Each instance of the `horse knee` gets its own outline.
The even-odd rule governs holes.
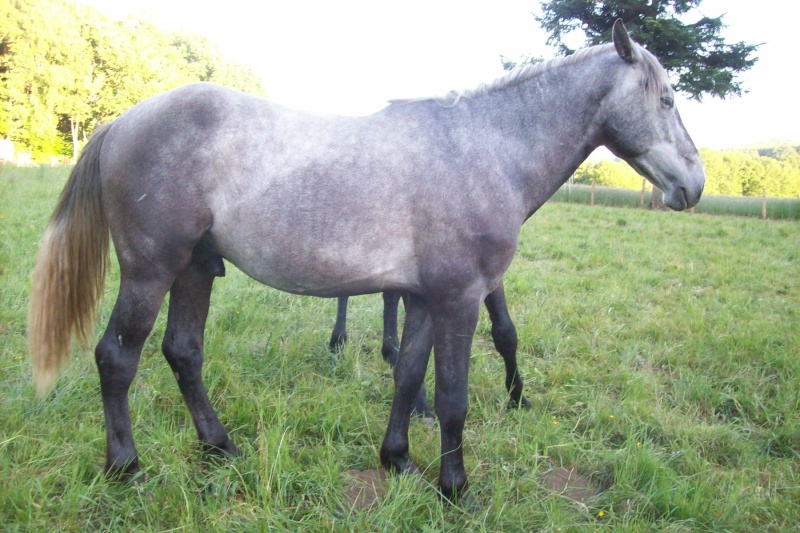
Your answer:
[[[162,343],[162,352],[170,365],[178,380],[184,377],[188,377],[192,374],[199,374],[203,361],[203,353],[201,341],[191,336],[182,336],[168,331]]]
[[[499,322],[493,323],[491,333],[493,341],[498,352],[505,357],[508,354],[515,353],[518,345],[518,337],[516,329],[512,322]]]
[[[101,379],[101,384],[114,387],[121,386],[126,389],[133,380],[138,366],[139,353],[123,350],[123,342],[121,336],[116,339],[107,335],[98,343],[95,352],[95,359]]]

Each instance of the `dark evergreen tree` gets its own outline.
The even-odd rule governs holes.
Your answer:
[[[723,16],[711,17],[700,14],[697,10],[703,0],[552,0],[541,3],[542,15],[536,18],[548,35],[548,44],[557,46],[562,55],[574,52],[563,41],[571,31],[582,31],[587,46],[611,41],[611,29],[616,19],[621,19],[635,40],[657,56],[673,78],[673,88],[699,101],[705,94],[722,98],[741,94],[744,90],[736,77],[739,73],[749,70],[757,61],[755,53],[760,45],[741,42],[727,43],[720,33],[724,29]]]

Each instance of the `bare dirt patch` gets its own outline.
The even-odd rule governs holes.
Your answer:
[[[361,471],[353,469],[345,472],[341,475],[344,481],[344,503],[348,508],[358,512],[369,509],[385,495],[387,491],[386,482],[386,472],[382,470],[369,470]]]
[[[567,497],[580,504],[584,504],[599,493],[599,488],[593,484],[589,478],[580,474],[574,469],[567,469],[562,467],[558,467],[548,471],[542,477],[542,483],[548,489]]]

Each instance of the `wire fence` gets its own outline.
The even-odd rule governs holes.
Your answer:
[[[800,220],[800,198],[778,198],[767,196],[766,191],[759,197],[740,197],[704,195],[696,207],[690,211],[694,213],[758,217],[767,219]],[[652,188],[649,186],[640,190],[627,189],[567,183],[552,197],[552,201],[615,207],[640,208],[650,208],[652,197]]]

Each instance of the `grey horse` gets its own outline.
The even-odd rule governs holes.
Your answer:
[[[72,333],[87,338],[104,281],[111,233],[120,267],[120,290],[106,330],[95,350],[106,426],[106,471],[129,477],[139,470],[127,398],[145,341],[168,291],[171,299],[162,349],[175,375],[203,445],[224,454],[237,451],[214,412],[201,379],[204,329],[214,277],[224,273],[223,258],[262,283],[296,294],[332,297],[398,290],[409,294],[401,354],[394,369],[395,391],[380,457],[385,467],[404,473],[418,473],[409,452],[409,417],[433,347],[435,366],[435,410],[440,424],[441,458],[438,488],[445,497],[456,498],[467,489],[462,437],[468,403],[468,377],[471,343],[482,301],[498,286],[515,253],[520,228],[596,147],[604,145],[664,191],[664,204],[679,211],[697,204],[706,179],[697,151],[681,121],[665,71],[653,55],[633,43],[619,20],[614,27],[612,44],[589,48],[568,57],[522,68],[493,83],[463,93],[445,105],[435,99],[404,100],[366,117],[334,117],[298,111],[211,84],[192,84],[140,102],[92,136],[70,176],[43,237],[33,281],[29,319],[29,341],[38,393],[47,391],[68,354]]]

